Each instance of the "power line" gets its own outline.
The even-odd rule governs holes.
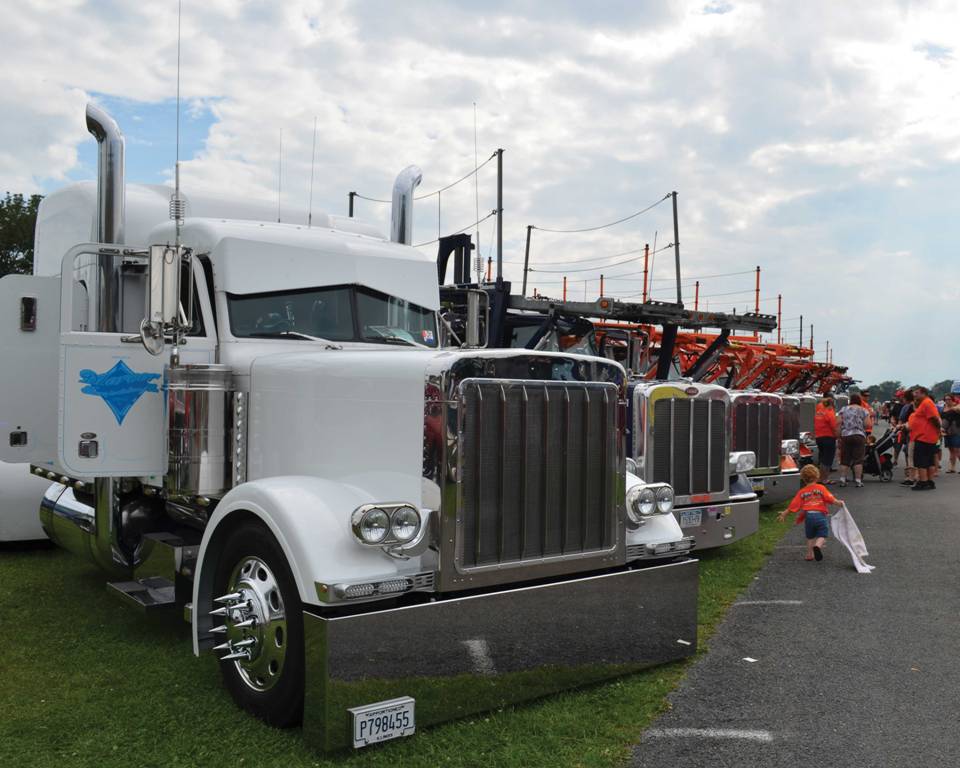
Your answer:
[[[484,217],[462,228],[448,234],[458,234],[463,232],[476,226],[497,214],[497,210],[494,209]],[[432,240],[417,244],[412,247],[419,247],[439,242],[439,237]]]
[[[479,170],[485,166],[495,158],[497,154],[495,151],[489,158],[462,177],[434,191],[415,196],[413,200],[420,200],[428,198],[441,193],[477,174]],[[392,200],[375,198],[366,196],[358,192],[354,192],[353,196],[367,201],[387,204],[392,203]]]
[[[572,272],[595,271],[605,267],[613,267],[628,263],[635,263],[636,259],[626,259],[622,261],[609,263],[599,266],[594,266],[578,268],[556,269],[539,269],[530,267],[529,272],[548,273],[559,273],[563,274]],[[620,256],[642,252],[644,248],[632,250],[611,256],[607,258],[614,258]],[[671,243],[659,249],[650,252],[652,255],[659,251],[674,247]]]
[[[540,227],[534,225],[530,225],[532,228],[542,232],[568,234],[569,233],[579,233],[595,231],[614,226],[637,217],[649,211],[671,197],[669,192],[664,197],[636,212],[612,222],[605,224],[596,226],[573,229],[556,229]]]

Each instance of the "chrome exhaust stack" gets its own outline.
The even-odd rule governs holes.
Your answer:
[[[100,243],[121,244],[124,239],[125,207],[124,152],[124,138],[115,120],[103,110],[92,104],[88,104],[86,110],[86,124],[88,130],[98,142],[97,208],[95,222],[95,240]],[[120,300],[120,261],[112,256],[99,256],[98,261],[99,286],[96,295],[98,304],[97,321],[97,330],[101,332],[117,332],[121,331]]]
[[[137,529],[145,515],[134,503],[125,511],[121,509],[117,479],[99,476],[93,480],[91,505],[75,497],[72,489],[56,482],[49,488],[41,502],[40,520],[49,537],[63,548],[85,557],[112,574],[128,575],[134,559],[129,546],[122,546],[121,533],[126,516],[133,524],[130,529]],[[125,205],[124,138],[115,120],[103,110],[92,104],[86,106],[86,127],[98,143],[97,209],[93,224],[93,239],[100,244],[122,244],[124,240]],[[91,288],[91,298],[95,303],[96,332],[118,332],[122,330],[120,261],[111,254],[100,254],[93,263],[96,285]]]
[[[412,245],[413,227],[413,207],[415,190],[422,180],[422,172],[419,167],[412,165],[404,169],[398,174],[393,187],[391,217],[391,241],[407,245]]]

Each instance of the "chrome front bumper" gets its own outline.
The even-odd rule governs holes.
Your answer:
[[[760,506],[767,507],[790,501],[800,488],[800,475],[799,470],[788,470],[776,475],[763,477],[764,487],[760,500]],[[754,481],[760,478],[754,477]]]
[[[745,499],[733,498],[727,501],[709,505],[675,508],[673,512],[685,535],[692,535],[694,539],[694,552],[730,544],[755,533],[759,526],[759,501],[756,496],[752,496]],[[689,513],[700,511],[700,525],[683,527],[683,523],[690,520]]]
[[[685,561],[556,583],[438,601],[421,605],[329,618],[304,611],[306,678],[303,731],[307,744],[323,752],[351,746],[349,709],[406,696],[415,698],[417,728],[499,708],[689,656],[696,650],[697,626],[698,562]]]

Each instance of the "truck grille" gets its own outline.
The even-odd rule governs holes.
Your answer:
[[[619,459],[617,437],[618,388],[613,384],[583,382],[467,380],[460,384],[458,458],[459,473],[458,564],[463,569],[539,560],[543,558],[609,550],[616,545],[618,512],[616,482]]]
[[[800,431],[800,409],[801,407],[799,398],[793,397],[784,397],[782,403],[781,440],[794,439],[799,439]]]
[[[815,415],[817,400],[810,397],[802,397],[800,400],[800,422],[799,426],[800,432],[814,432],[815,426]]]
[[[778,468],[780,464],[780,425],[781,409],[779,404],[764,402],[741,402],[734,404],[734,451],[754,451],[757,457],[756,464],[757,468]]]
[[[663,398],[656,401],[653,414],[653,469],[652,482],[670,482],[677,497],[725,492],[727,480],[726,420],[727,416],[726,402],[718,400],[708,400]]]

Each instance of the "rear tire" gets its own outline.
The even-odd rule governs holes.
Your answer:
[[[214,597],[234,594],[243,596],[230,602],[230,612],[221,621],[228,626],[224,642],[241,643],[241,652],[250,654],[250,658],[221,660],[221,672],[225,686],[238,706],[272,726],[283,728],[299,725],[302,721],[304,688],[304,649],[302,607],[295,581],[281,547],[266,526],[257,521],[246,521],[229,534],[217,565],[214,581]],[[234,625],[255,616],[256,621],[252,627],[239,628]],[[233,653],[233,648],[220,651],[221,656]]]

